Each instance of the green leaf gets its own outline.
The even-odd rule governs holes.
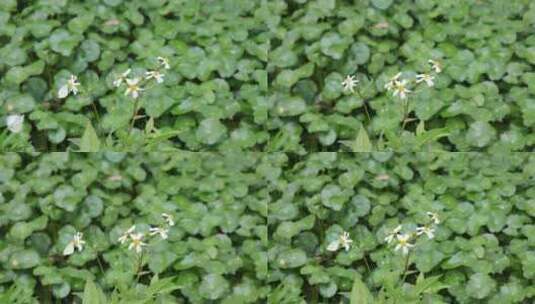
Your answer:
[[[325,34],[322,38],[320,42],[321,50],[324,54],[333,58],[337,60],[341,59],[343,55],[345,50],[348,46],[348,41],[341,37],[338,33],[332,32]]]
[[[394,0],[372,0],[372,4],[376,7],[382,10],[386,10],[387,9],[392,5],[393,1]]]
[[[478,121],[471,124],[469,129],[466,134],[466,138],[467,142],[476,147],[481,148],[486,146],[490,144],[492,140],[496,137],[496,130],[487,122]]]
[[[9,260],[9,266],[13,269],[25,269],[32,268],[38,265],[41,261],[39,254],[35,250],[31,249],[25,249],[23,250],[17,251],[12,254]]]
[[[63,29],[58,29],[52,33],[49,38],[50,46],[52,50],[59,53],[64,56],[70,56],[73,50],[79,42],[78,38],[73,36],[67,31]]]
[[[223,138],[227,133],[227,128],[217,119],[209,118],[202,121],[199,126],[196,133],[197,139],[201,142],[210,145],[216,144],[218,142],[223,139]]]
[[[279,267],[284,269],[289,268],[294,268],[299,267],[305,264],[307,260],[307,256],[305,252],[303,250],[299,249],[289,249],[279,254],[277,262]]]
[[[487,297],[496,287],[496,283],[489,275],[481,273],[476,273],[471,276],[466,286],[466,291],[469,296],[478,299],[483,299]]]
[[[296,97],[290,97],[292,98],[284,99],[281,98],[277,104],[276,109],[276,113],[280,116],[294,116],[299,115],[305,112],[306,108],[306,104],[304,100],[302,98]]]
[[[86,125],[86,127],[82,137],[80,140],[80,152],[98,152],[100,149],[100,141],[90,121],[88,121]]]
[[[82,304],[106,304],[108,303],[104,294],[96,285],[92,280],[87,280],[85,286],[83,295]]]
[[[350,142],[348,141],[342,141],[340,142],[348,147],[349,147],[351,152],[371,152],[373,151],[373,147],[371,143],[367,133],[363,126],[361,127],[355,140]]]
[[[199,292],[202,297],[211,300],[215,300],[223,297],[229,290],[229,284],[227,280],[222,276],[218,274],[209,274],[204,276],[202,281],[199,287]]]
[[[416,132],[421,134],[417,135],[416,144],[416,149],[421,149],[422,146],[428,143],[436,141],[441,138],[446,137],[450,135],[450,132],[448,128],[432,129],[434,130],[424,131],[422,134],[422,130],[417,128]]]
[[[350,296],[350,304],[372,304],[374,303],[372,294],[371,294],[369,290],[365,284],[361,279],[360,276],[356,275],[353,284]]]

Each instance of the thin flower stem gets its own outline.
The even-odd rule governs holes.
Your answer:
[[[97,255],[97,257],[96,255],[98,265],[99,265],[100,270],[103,276],[105,273],[104,268],[99,256],[98,252]]]
[[[408,120],[409,110],[409,102],[410,101],[406,100],[404,102],[404,110],[403,119],[402,123],[401,132],[405,129],[406,124]]]
[[[401,285],[404,283],[407,276],[409,266],[409,262],[411,253],[411,251],[409,251],[406,257],[404,269],[404,271],[402,276],[402,280],[400,281]]]
[[[91,244],[89,246],[95,251],[96,255],[97,263],[102,274],[103,276],[105,272],[104,269],[104,268],[99,256],[98,250]]]
[[[367,269],[370,274],[371,272],[371,268],[369,264],[367,259],[367,255],[365,253],[364,255],[364,261]]]
[[[93,100],[91,103],[92,104],[92,108],[93,110],[98,123],[100,124],[100,117],[99,115],[95,104]]]
[[[139,260],[137,269],[136,278],[136,284],[139,283],[140,278],[142,274],[141,269],[142,271],[143,263],[143,251],[141,251],[141,254],[139,256]]]
[[[136,120],[138,116],[138,113],[140,109],[139,105],[139,101],[140,97],[138,96],[139,97],[135,99],[133,115],[131,120],[128,133],[130,134],[132,131]],[[147,79],[143,78],[140,83],[139,85],[140,87],[145,85],[149,82]],[[150,89],[155,86],[151,86],[153,87],[145,87],[144,90]]]
[[[359,91],[357,87],[357,91],[356,91],[359,97],[363,100],[363,104],[366,115],[369,122],[371,121],[371,117],[368,110],[367,106],[367,102],[366,101],[362,96]]]
[[[134,105],[134,109],[128,133],[130,134],[132,132],[135,122],[139,109],[138,106],[139,102],[139,98],[136,98]]]

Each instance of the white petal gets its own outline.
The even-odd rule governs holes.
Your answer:
[[[24,119],[24,116],[22,115],[18,115],[14,114],[16,115],[9,115],[6,120],[6,124],[9,130],[14,133],[18,133],[22,131]]]
[[[137,85],[138,81],[139,83],[139,78],[136,78],[132,79],[126,79],[127,84],[130,86]]]
[[[337,240],[332,242],[328,245],[327,250],[330,251],[334,251],[338,250],[339,246],[339,241]]]
[[[71,242],[69,242],[65,249],[64,248],[63,255],[68,256],[66,255],[70,255],[74,253],[74,244],[71,240]]]
[[[68,96],[69,90],[68,86],[66,85],[65,85],[61,87],[58,92],[58,97],[60,98],[64,98]]]

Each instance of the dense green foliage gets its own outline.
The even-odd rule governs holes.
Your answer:
[[[530,0],[496,0],[474,1],[434,0],[395,1],[391,0],[94,0],[87,1],[43,0],[22,1],[5,0],[0,3],[0,126],[8,125],[8,115],[24,115],[23,129],[13,133],[4,128],[0,134],[0,149],[52,151],[145,150],[157,151],[176,148],[197,151],[216,150],[307,151],[365,151],[374,150],[419,151],[425,149],[456,151],[531,150],[535,141],[532,130],[535,120],[535,41],[534,37],[535,3]],[[404,78],[414,79],[417,74],[428,72],[430,58],[443,66],[432,87],[411,90],[407,107],[385,90],[384,84],[397,72],[404,72]],[[161,84],[145,86],[137,100],[125,95],[125,86],[115,88],[114,80],[127,70],[132,69],[128,77],[139,78],[156,68],[159,55],[168,58],[170,65]],[[70,75],[78,76],[80,93],[60,98]],[[355,92],[345,92],[341,83],[350,74],[359,81]],[[356,139],[359,132],[369,137],[369,146]]]
[[[269,243],[268,256],[270,273],[269,284],[274,287],[269,299],[271,304],[290,303],[347,303],[353,288],[352,304],[367,303],[358,300],[366,296],[366,290],[378,297],[372,303],[490,303],[494,304],[531,303],[535,300],[535,193],[533,189],[535,172],[535,156],[528,154],[496,155],[469,153],[441,153],[395,154],[384,152],[370,153],[317,153],[295,160],[284,169],[278,183],[286,184],[286,190],[278,199],[269,205]],[[421,238],[416,241],[411,255],[405,284],[397,284],[407,258],[385,243],[385,237],[398,223],[410,228],[426,223],[428,211],[436,212],[441,220],[436,229],[434,239]],[[347,231],[353,241],[349,250],[327,251],[328,246],[343,231]],[[359,283],[359,276],[365,285]],[[419,293],[423,298],[413,296]]]
[[[84,289],[111,303],[152,303],[149,298],[156,297],[160,303],[358,303],[364,294],[373,303],[414,303],[421,297],[422,303],[528,303],[535,299],[535,241],[534,237],[535,195],[532,188],[535,171],[535,157],[530,154],[430,153],[398,154],[387,152],[363,153],[317,153],[301,156],[279,153],[167,153],[131,154],[110,152],[82,154],[64,153],[32,154],[3,154],[0,159],[0,301],[32,303],[32,297],[46,304],[55,299],[80,300]],[[168,239],[148,238],[141,255],[119,243],[119,239],[133,223],[142,233],[161,222],[160,213],[172,214],[176,224],[170,227]],[[435,212],[441,220],[434,227],[434,238],[420,237],[411,241],[410,254],[404,255],[384,240],[401,223],[404,230],[414,230],[429,222],[427,212]],[[76,230],[84,234],[84,248],[65,257],[64,252]],[[352,241],[347,248],[331,245],[345,230]]]
[[[267,276],[267,206],[278,171],[280,161],[278,157],[260,154],[224,155],[193,153],[169,154],[164,153],[142,154],[101,153],[82,154],[51,153],[47,154],[4,154],[0,156],[0,265],[0,303],[35,303],[24,299],[35,297],[42,303],[63,298],[71,303],[84,288],[87,280],[93,280],[108,293],[115,290],[126,303],[151,303],[141,301],[147,294],[168,291],[171,295],[161,295],[158,303],[254,303],[265,302],[268,292],[264,282]],[[142,257],[143,265],[139,267],[139,256],[118,243],[119,236],[134,223],[140,231],[148,231],[148,225],[158,225],[162,212],[173,215],[176,223],[169,231],[168,240],[150,239]],[[86,243],[83,249],[69,256],[61,255],[76,230],[82,232]],[[155,280],[156,274],[161,281],[148,283]],[[136,276],[141,284],[135,286]]]
[[[172,147],[193,150],[211,149],[217,144],[247,148],[266,136],[262,135],[261,128],[249,119],[239,120],[264,102],[267,89],[267,75],[265,71],[269,42],[265,25],[268,11],[264,0],[220,0],[216,1],[164,0],[33,0],[29,1],[1,0],[0,5],[0,115],[1,120],[0,149],[5,150],[37,150],[42,151],[89,150],[78,143],[90,121],[104,148],[124,151],[142,148],[157,150]],[[136,103],[131,96],[124,96],[125,88],[114,88],[113,81],[128,68],[132,69],[129,77],[144,77],[146,71],[154,69],[159,56],[169,59],[170,69],[165,71],[164,82],[143,92]],[[4,128],[9,114],[25,114],[24,128],[19,134],[11,134]],[[60,91],[71,75],[77,76],[80,84],[78,94],[60,98]],[[128,130],[135,111],[134,131]]]
[[[339,145],[343,141],[353,141],[361,128],[366,129],[374,149],[391,149],[397,151],[418,151],[429,146],[433,149],[460,151],[531,150],[534,144],[533,130],[535,114],[535,75],[532,71],[535,64],[535,2],[528,0],[494,0],[476,1],[430,0],[396,1],[390,0],[273,0],[271,4],[279,18],[269,27],[274,37],[269,55],[268,68],[271,101],[279,118],[273,126],[279,129],[275,142],[271,144],[270,149],[318,151],[369,150],[356,145]],[[409,77],[427,70],[429,58],[442,62],[443,70],[435,79],[435,86],[412,92],[409,97],[411,119],[402,130],[403,108],[401,101],[385,91],[384,84],[395,74],[402,71]],[[345,92],[340,84],[347,75],[354,75],[360,81],[354,94]],[[422,121],[428,133],[426,138],[414,131]]]

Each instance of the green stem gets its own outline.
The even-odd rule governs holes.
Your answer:
[[[403,119],[402,123],[401,132],[404,130],[408,119],[409,111],[409,102],[410,101],[406,100],[404,102],[404,110]]]
[[[363,98],[358,89],[357,88],[357,93],[359,97],[363,100],[363,104],[366,115],[369,122],[371,121],[371,117],[368,110],[367,105],[367,103],[365,99]]]
[[[98,265],[99,265],[100,270],[103,276],[104,276],[104,268],[99,256],[97,252],[97,257],[96,255]]]
[[[98,111],[94,102],[93,100],[91,103],[92,104],[92,108],[93,110],[98,123],[100,124],[100,117],[98,113]]]
[[[130,125],[128,133],[130,134],[131,133],[134,126],[136,117],[138,113],[139,96],[135,101],[134,105],[134,109]]]
[[[143,250],[139,256],[139,261],[137,269],[136,280],[135,279],[136,284],[139,283],[140,278],[142,273],[143,261]]]
[[[364,260],[366,267],[368,271],[368,273],[371,273],[371,268],[368,262],[367,258],[367,254],[365,252],[364,255]]]
[[[404,283],[408,273],[409,263],[411,252],[410,250],[406,257],[404,269],[404,271],[402,276],[402,280],[400,281],[401,285]]]

